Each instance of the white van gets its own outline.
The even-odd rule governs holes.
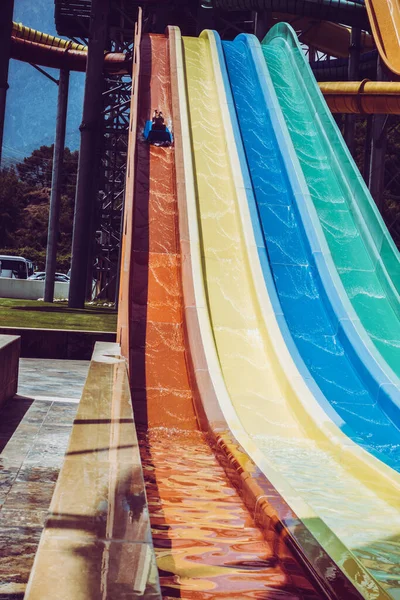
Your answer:
[[[27,278],[34,273],[34,267],[33,262],[29,260],[18,256],[14,256],[0,255],[0,277],[3,278],[28,279]]]

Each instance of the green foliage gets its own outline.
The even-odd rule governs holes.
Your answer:
[[[31,156],[24,158],[22,163],[17,163],[17,169],[20,179],[32,188],[39,187],[45,187],[49,188],[51,186],[52,164],[53,145],[51,146],[42,146],[32,152]]]
[[[53,146],[42,146],[21,162],[16,165],[16,169],[5,169],[0,172],[0,243],[1,253],[10,254],[17,254],[33,260],[39,270],[44,270],[45,264],[53,156]],[[63,174],[61,188],[61,201],[60,228],[58,242],[57,271],[67,272],[70,266],[75,192],[78,158],[78,151],[71,152],[67,147],[64,152]]]
[[[20,182],[14,168],[6,169],[0,170],[0,246],[13,245],[14,234],[20,221],[23,209],[24,203],[25,186]]]

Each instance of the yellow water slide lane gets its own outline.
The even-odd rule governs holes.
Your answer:
[[[184,63],[192,157],[185,153],[185,177],[189,177],[188,159],[192,163],[194,176],[192,197],[188,192],[189,223],[198,220],[198,233],[194,241],[204,280],[197,283],[201,325],[206,337],[207,358],[222,409],[233,434],[323,546],[365,597],[371,597],[365,588],[373,589],[373,598],[388,598],[400,579],[399,565],[400,543],[399,475],[369,456],[339,431],[323,412],[298,372],[284,343],[265,287],[248,209],[245,185],[243,180],[220,69],[216,43],[212,33],[207,31],[199,38],[183,38]],[[362,578],[357,567],[358,559],[368,572]],[[196,273],[196,261],[192,254],[193,270]],[[190,209],[190,197],[197,205]],[[391,553],[384,550],[390,542]],[[200,288],[204,287],[203,302]]]
[[[386,66],[396,75],[400,75],[400,0],[365,0],[365,3],[376,45],[380,55]]]

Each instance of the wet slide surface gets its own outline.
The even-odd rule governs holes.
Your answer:
[[[183,38],[184,44],[190,121],[192,134],[201,246],[208,304],[218,356],[227,389],[241,423],[274,468],[314,510],[319,518],[304,519],[307,526],[323,545],[327,540],[321,520],[331,528],[346,547],[351,549],[364,565],[388,590],[400,586],[399,551],[400,514],[392,504],[394,496],[383,498],[364,474],[345,466],[345,448],[332,448],[301,406],[296,393],[304,384],[298,375],[293,387],[286,374],[289,365],[279,363],[274,348],[274,340],[267,330],[255,293],[238,206],[238,199],[225,142],[221,133],[224,129],[218,101],[218,92],[211,70],[210,46],[206,39]]]
[[[400,471],[400,432],[393,424],[376,401],[376,395],[369,390],[362,363],[354,364],[354,354],[349,351],[348,343],[344,346],[338,320],[327,298],[297,205],[298,199],[293,191],[279,147],[263,93],[263,89],[248,44],[250,40],[244,36],[233,42],[223,42],[224,51],[248,164],[253,184],[254,194],[275,285],[288,327],[303,360],[309,371],[304,370],[306,378],[312,376],[327,399],[344,421],[339,424],[350,437],[392,467]]]
[[[381,57],[388,68],[397,75],[400,75],[400,4],[399,0],[365,0],[366,7],[375,42]]]
[[[319,597],[293,557],[278,538],[266,542],[230,483],[202,434],[197,428],[185,356],[186,352],[183,331],[183,304],[181,284],[175,175],[174,149],[149,146],[139,140],[137,146],[137,165],[131,283],[133,304],[130,331],[130,376],[135,419],[138,428],[154,544],[164,598],[184,598],[196,600],[218,598],[308,599],[313,600]],[[138,131],[140,137],[146,121],[155,108],[162,109],[168,123],[171,113],[171,106],[168,38],[162,36],[144,36],[141,46],[141,64]]]
[[[325,395],[344,420],[344,425],[350,425],[359,435],[352,438],[379,456],[384,461],[399,469],[399,433],[368,392],[346,353],[337,332],[337,324],[331,322],[324,301],[324,294],[296,206],[296,202],[279,149],[256,70],[245,36],[241,36],[234,42],[223,42],[224,51],[257,205],[275,284],[286,321],[300,353],[311,373]],[[345,492],[345,481],[333,480],[330,492],[324,494],[322,485],[319,490],[318,477],[309,477],[303,463],[291,451],[289,461],[284,468],[285,475],[295,488],[302,491],[311,506],[344,540],[383,583],[388,578],[390,587],[398,588],[400,572],[396,566],[388,577],[385,562],[395,564],[399,559],[398,534],[392,536],[390,544],[385,541],[385,534],[377,527],[374,540],[373,525],[370,531],[370,541],[362,550],[352,543],[365,533],[364,526],[359,527],[358,519],[370,502],[370,492],[361,486],[358,498]],[[340,506],[333,519],[333,502]],[[377,517],[371,512],[371,523],[377,524]],[[343,526],[347,521],[349,529],[347,534]],[[318,459],[315,455],[313,467],[317,467]],[[397,509],[397,528],[399,525],[399,513]]]
[[[315,105],[311,106],[305,94],[310,94],[311,101],[319,95],[314,78],[286,40],[276,29],[277,33],[269,36],[263,50],[283,114],[335,264],[347,293],[360,320],[378,350],[396,374],[400,376],[400,310],[399,297],[388,276],[383,270],[379,252],[388,254],[387,263],[393,261],[392,271],[395,275],[394,253],[389,250],[385,235],[389,235],[376,217],[369,221],[376,231],[368,231],[366,223],[362,221],[372,209],[373,200],[369,198],[360,174],[340,147],[340,142],[332,136],[328,128],[333,126],[329,120],[328,110],[325,105],[326,118],[321,111],[325,135],[321,134],[315,116]],[[374,235],[382,244],[381,248],[374,246]],[[296,63],[302,76],[296,76]]]

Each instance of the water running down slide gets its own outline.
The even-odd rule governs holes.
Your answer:
[[[262,451],[263,471],[326,550],[367,598],[364,576],[378,598],[387,594],[366,572],[361,576],[348,568],[348,559],[354,560],[353,552],[389,591],[399,588],[398,555],[396,544],[390,554],[384,547],[387,539],[400,532],[400,514],[395,506],[400,480],[397,474],[388,469],[382,474],[376,461],[373,467],[366,453],[361,453],[335,427],[323,412],[306,387],[284,344],[264,285],[257,254],[258,240],[254,240],[248,213],[246,194],[252,188],[249,180],[241,176],[239,159],[231,158],[235,148],[233,133],[224,140],[229,133],[227,109],[233,105],[222,97],[224,92],[214,66],[215,81],[208,75],[210,59],[215,66],[216,45],[212,34],[208,33],[199,39],[183,38],[193,153],[195,185],[200,232],[200,247],[207,300],[219,364],[229,396],[229,402],[247,433]],[[364,514],[360,522],[354,522],[356,513]],[[339,515],[337,508],[340,499]]]
[[[301,169],[282,142],[285,138],[283,119],[277,119],[279,109],[258,41],[249,36],[241,36],[234,42],[223,42],[224,51],[247,159],[252,180],[258,214],[255,221],[255,228],[260,220],[274,283],[272,284],[268,264],[263,263],[264,273],[271,298],[277,290],[275,313],[283,312],[283,318],[279,316],[282,332],[291,330],[286,343],[294,343],[301,357],[296,363],[313,393],[334,421],[354,440],[392,467],[400,471],[400,432],[389,419],[380,405],[379,391],[383,382],[390,383],[381,372],[371,375],[375,364],[364,360],[365,352],[337,288],[338,281],[332,281],[333,264],[329,270],[313,221],[312,206],[307,205],[308,190],[302,177]],[[289,148],[291,138],[286,133]],[[400,403],[400,389],[397,398]]]
[[[311,219],[307,214],[307,190],[296,175],[296,167],[287,145],[288,134],[285,139],[283,119],[277,118],[279,107],[271,91],[272,86],[265,66],[260,46],[254,37],[241,35],[233,42],[222,42],[256,200],[257,210],[252,211],[253,223],[256,233],[261,222],[274,281],[271,277],[268,261],[261,258],[267,285],[272,299],[275,295],[274,282],[279,296],[275,299],[274,308],[283,333],[298,367],[309,384],[310,388],[331,417],[337,422],[313,383],[296,355],[299,351],[317,382],[348,425],[363,434],[365,447],[374,437],[384,443],[379,452],[389,451],[389,461],[398,466],[399,432],[379,409],[374,398],[369,396],[363,382],[363,364],[356,370],[352,364],[349,343],[340,333],[337,322],[329,324],[340,302],[339,298],[329,307],[330,290],[324,290],[318,278],[323,256]],[[338,513],[333,517],[339,499],[334,484],[330,492],[324,494],[318,489],[319,479],[305,467],[306,460],[295,460],[296,453],[292,451],[283,472],[295,489],[299,490],[316,511],[351,547],[357,537],[363,535],[365,524],[354,521],[354,514],[368,506],[369,500],[363,497],[361,489],[358,496],[341,498]],[[375,558],[373,573],[383,584],[386,579],[386,559],[394,565],[398,562],[398,550],[393,554],[394,546],[389,547],[376,529],[375,551],[354,552],[371,567],[371,555]],[[389,586],[395,598],[400,584],[398,571]],[[261,442],[270,455],[270,441],[264,438]],[[348,521],[349,533],[339,523]],[[371,512],[371,539],[373,524],[376,518]],[[329,275],[326,271],[324,278],[330,288]],[[294,347],[289,333],[293,335],[298,349]],[[376,481],[370,489],[379,489]],[[399,516],[399,504],[397,503],[397,523]],[[392,435],[392,444],[387,443]]]
[[[188,598],[265,597],[302,598],[306,596],[316,600],[321,597],[278,533],[266,542],[215,457],[205,438],[198,428],[194,405],[194,388],[189,366],[190,354],[184,332],[183,317],[185,310],[182,291],[177,198],[175,175],[179,167],[175,159],[175,148],[150,147],[143,139],[144,126],[155,107],[162,110],[169,126],[173,110],[170,56],[171,43],[166,36],[143,36],[140,48],[140,78],[136,95],[139,99],[135,154],[136,167],[131,161],[127,180],[135,188],[127,203],[134,208],[128,226],[132,228],[132,247],[124,257],[130,262],[129,353],[131,393],[140,442],[153,538],[164,598]]]
[[[287,25],[279,24],[268,35],[263,44],[263,50],[283,114],[313,202],[321,223],[329,248],[345,289],[362,324],[379,352],[393,371],[386,370],[390,379],[399,388],[400,362],[400,257],[391,237],[319,91],[309,66],[305,61],[293,30]],[[399,411],[391,412],[391,419],[400,424]]]

